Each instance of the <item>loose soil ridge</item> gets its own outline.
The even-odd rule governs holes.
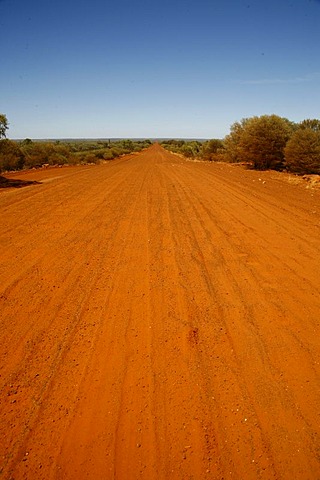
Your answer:
[[[320,402],[320,193],[275,178],[268,172],[263,174],[238,167],[187,162],[156,145],[138,155],[125,157],[102,166],[56,169],[24,173],[10,178],[39,183],[17,189],[1,189],[0,278],[0,437],[1,479],[177,479],[315,480],[320,478],[319,406]]]

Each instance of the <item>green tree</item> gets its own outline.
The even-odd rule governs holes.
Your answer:
[[[230,128],[230,134],[225,137],[223,141],[224,148],[224,152],[225,160],[229,162],[235,163],[243,161],[242,154],[241,146],[240,144],[242,136],[247,125],[250,120],[249,118],[243,118],[243,119],[232,124]]]
[[[8,122],[7,118],[5,114],[0,114],[0,139],[2,138],[6,138],[6,131],[8,128]]]
[[[222,150],[224,145],[222,140],[220,139],[212,139],[203,143],[201,151],[202,155],[205,159],[212,160],[214,160],[218,152]]]
[[[305,174],[320,174],[320,129],[305,128],[305,124],[303,127],[298,129],[290,138],[285,148],[285,165],[288,170],[296,173]]]
[[[262,115],[264,116],[250,118],[245,125],[241,134],[238,146],[242,160],[252,163],[255,169],[263,170],[268,169],[274,169],[281,170],[284,166],[284,150],[287,142],[293,133],[295,128],[294,124],[287,119],[274,115]]]

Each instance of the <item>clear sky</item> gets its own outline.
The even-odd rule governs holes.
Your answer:
[[[306,118],[320,118],[320,0],[93,0],[0,0],[0,113],[5,113],[10,123],[8,138],[147,137],[223,138],[229,131],[230,125],[241,118],[274,113],[298,122]]]

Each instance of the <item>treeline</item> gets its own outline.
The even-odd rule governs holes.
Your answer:
[[[264,116],[247,118],[233,124],[230,129],[230,133],[223,139],[214,139],[203,142],[194,141],[172,140],[162,142],[163,146],[173,152],[182,154],[187,157],[213,161],[220,161],[236,163],[246,163],[258,170],[264,170],[268,169],[283,170],[300,174],[320,174],[320,119],[308,119],[298,123],[292,122],[285,118],[274,115],[262,115]]]
[[[213,139],[205,141],[191,140],[166,140],[161,142],[162,146],[171,151],[195,159],[249,164],[254,168],[260,170],[272,169],[283,170],[300,174],[320,174],[320,119],[309,119],[296,123],[276,115],[263,115],[243,119],[231,125],[230,132],[224,139]],[[27,139],[20,141],[11,141],[6,138],[8,123],[5,115],[0,114],[0,172],[30,168],[37,168],[44,165],[85,164],[98,163],[147,148],[153,143],[149,140],[89,141],[60,141],[52,142],[34,141]]]
[[[145,148],[151,145],[151,140],[134,141],[130,140],[108,141],[74,141],[70,142],[58,141],[54,142],[34,141],[30,139],[26,139],[22,141],[13,141],[5,138],[0,141],[0,172],[32,168],[38,168],[44,165],[50,166],[57,165],[65,165],[94,164],[114,159],[122,155],[140,151]]]

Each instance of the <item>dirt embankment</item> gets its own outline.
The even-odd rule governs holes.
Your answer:
[[[40,182],[22,188],[2,189],[0,196],[0,316],[0,459],[2,479],[175,479],[318,480],[320,476],[320,411],[320,192],[295,185],[269,172],[259,173],[238,167],[187,162],[155,146],[146,151],[102,166],[43,170],[11,176],[15,179]]]

